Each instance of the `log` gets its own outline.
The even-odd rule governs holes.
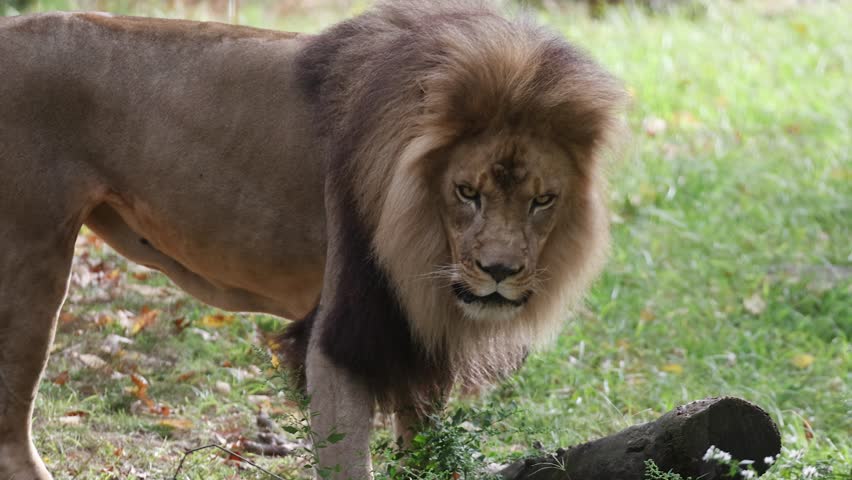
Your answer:
[[[780,432],[768,414],[759,407],[745,400],[733,397],[720,397],[696,401],[676,408],[652,422],[630,427],[618,433],[566,449],[559,449],[555,454],[519,461],[498,472],[504,480],[643,480],[646,468],[646,460],[653,460],[662,471],[671,471],[683,476],[711,480],[722,479],[727,470],[714,463],[706,462],[701,459],[711,445],[729,453],[737,460],[754,460],[753,467],[762,475],[768,467],[763,461],[764,457],[777,455],[781,448]]]

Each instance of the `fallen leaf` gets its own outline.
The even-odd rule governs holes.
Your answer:
[[[237,467],[241,468],[245,468],[243,466],[244,458],[241,457],[234,453],[230,453],[229,452],[228,457],[225,461],[225,462]]]
[[[127,345],[135,343],[131,339],[114,334],[109,334],[104,340],[101,346],[101,351],[108,353],[112,355],[117,355],[121,350],[123,345]]]
[[[53,383],[60,386],[67,384],[70,378],[69,372],[67,370],[62,372],[58,375],[52,379],[52,384]]]
[[[106,269],[107,268],[104,262],[102,261],[97,261],[96,263],[89,263],[89,271],[92,273],[103,273]],[[91,258],[90,261],[91,262]]]
[[[763,313],[766,307],[766,302],[757,292],[750,297],[743,300],[743,305],[747,311],[753,315],[759,315]]]
[[[193,377],[197,375],[198,373],[194,371],[190,371],[180,375],[177,379],[177,382],[185,382],[189,380]]]
[[[148,272],[133,272],[132,275],[133,278],[140,281],[144,281],[148,279],[150,275],[149,274]]]
[[[105,278],[109,281],[114,281],[119,279],[121,275],[121,271],[118,269],[114,269],[112,270],[106,274]]]
[[[95,355],[89,354],[79,354],[78,358],[86,367],[97,370],[101,369],[107,366],[107,362]]]
[[[95,323],[99,326],[101,326],[101,327],[110,325],[116,321],[109,315],[107,314],[100,314],[97,318]]]
[[[684,369],[680,364],[673,363],[669,363],[664,365],[661,367],[662,371],[669,373],[676,374],[678,375],[683,373]]]
[[[212,328],[218,328],[229,325],[236,319],[233,315],[217,314],[212,315],[208,315],[204,316],[201,320],[201,325]]]
[[[193,423],[191,420],[187,419],[167,418],[169,419],[164,419],[157,422],[158,425],[175,430],[187,430],[193,427]]]
[[[166,405],[157,405],[157,406],[149,408],[149,411],[153,414],[159,415],[165,417],[169,417],[171,412],[170,407]]]
[[[795,355],[790,362],[796,367],[800,369],[805,369],[811,366],[815,362],[815,357],[809,354],[805,353]]]
[[[800,22],[793,22],[792,21],[791,26],[796,32],[802,36],[807,36],[808,32],[808,28],[807,24]]]
[[[789,124],[784,127],[784,129],[788,134],[796,136],[801,134],[802,130],[802,127],[798,124]]]
[[[148,396],[147,392],[150,384],[144,377],[134,372],[131,376],[131,380],[135,386],[131,393],[135,396],[147,406],[151,409],[153,406],[153,402]]]
[[[160,311],[155,309],[151,310],[144,306],[142,310],[135,318],[130,333],[131,336],[136,335],[156,321]]]
[[[63,416],[58,418],[59,422],[68,425],[78,425],[82,424],[82,417],[80,416]]]
[[[173,321],[175,328],[176,332],[179,333],[183,332],[190,324],[191,322],[184,317],[179,317],[174,320]]]
[[[804,429],[805,437],[807,441],[811,441],[814,437],[814,433],[813,428],[809,422],[807,420],[803,419],[803,425]]]

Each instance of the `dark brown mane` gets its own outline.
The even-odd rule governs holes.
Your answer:
[[[326,208],[342,220],[329,235],[338,235],[343,249],[336,261],[341,261],[337,296],[323,313],[330,327],[319,333],[324,352],[339,365],[367,383],[384,407],[427,400],[458,379],[489,380],[518,365],[538,330],[553,329],[552,304],[531,308],[530,317],[514,327],[474,333],[473,329],[456,331],[459,338],[472,337],[463,354],[449,337],[465,322],[450,320],[447,306],[426,304],[405,295],[412,289],[406,278],[439,263],[447,244],[435,235],[437,223],[423,204],[429,194],[410,177],[418,174],[401,164],[427,161],[428,153],[479,133],[525,132],[533,137],[546,138],[562,147],[586,179],[575,219],[558,234],[576,244],[572,255],[584,255],[592,260],[565,257],[566,253],[551,253],[549,258],[562,262],[576,279],[558,278],[569,291],[552,297],[551,303],[576,298],[597,270],[606,242],[605,226],[596,223],[599,212],[587,214],[584,206],[595,193],[596,158],[614,126],[625,97],[619,84],[595,63],[556,34],[526,19],[508,20],[483,1],[388,1],[311,39],[297,60],[301,85],[316,107],[315,122],[326,140],[330,187]],[[290,341],[307,342],[307,328],[291,327]],[[419,201],[393,201],[393,191],[415,198]],[[410,250],[431,237],[431,247]],[[461,358],[467,354],[482,358]]]

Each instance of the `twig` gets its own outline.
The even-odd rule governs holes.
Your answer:
[[[278,480],[285,480],[285,479],[263,468],[244,457],[219,445],[213,444],[203,446],[191,449],[185,451],[183,456],[180,461],[172,480],[178,480],[178,476],[186,459],[192,454],[207,449],[218,449],[240,460]]]

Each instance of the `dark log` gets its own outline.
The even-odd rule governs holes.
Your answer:
[[[676,408],[652,422],[630,427],[616,434],[566,449],[561,449],[552,455],[522,460],[503,469],[499,474],[506,480],[643,480],[646,468],[646,460],[653,460],[662,471],[672,471],[683,476],[711,480],[721,479],[727,471],[716,464],[705,462],[702,458],[710,446],[715,446],[739,460],[754,460],[753,468],[763,475],[768,467],[763,461],[764,457],[777,455],[781,448],[780,435],[776,425],[765,411],[750,402],[735,397],[723,397],[700,400]]]

